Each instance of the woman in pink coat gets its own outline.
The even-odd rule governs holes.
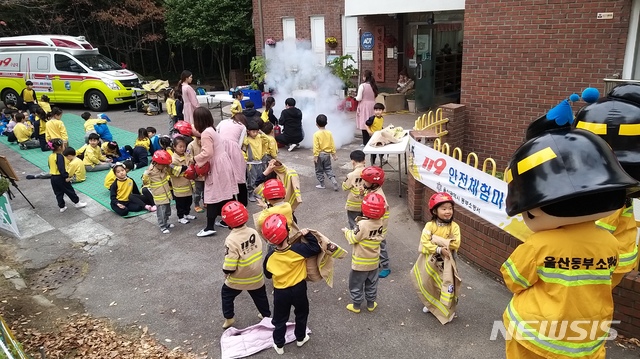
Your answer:
[[[190,86],[193,79],[193,76],[191,72],[185,69],[181,74],[181,78],[176,89],[176,91],[182,99],[183,103],[183,112],[184,120],[194,126],[194,117],[193,113],[196,108],[199,107],[199,103],[197,99],[195,90]]]
[[[223,141],[225,150],[231,159],[233,169],[234,177],[238,185],[238,201],[247,207],[248,201],[248,195],[246,181],[247,164],[242,151],[242,146],[246,133],[246,117],[242,114],[237,114],[231,119],[226,119],[220,122],[217,127],[218,132]],[[222,221],[218,224],[224,227],[226,224]]]
[[[365,122],[366,122],[368,118],[374,115],[374,110],[373,108],[376,102],[375,100],[378,94],[378,89],[374,78],[370,70],[364,70],[363,83],[359,86],[356,99],[359,103],[358,104],[356,115],[357,127],[362,131],[363,141],[363,145],[367,144],[370,138]]]
[[[229,201],[233,200],[233,196],[238,193],[238,186],[234,177],[231,161],[224,148],[224,142],[216,131],[214,125],[214,120],[209,110],[203,107],[197,107],[193,114],[195,129],[201,133],[201,153],[195,156],[194,160],[198,166],[202,166],[208,162],[210,167],[209,171],[205,176],[204,202],[207,209],[207,226],[197,234],[198,238],[212,235],[216,233],[214,229],[216,217],[220,215],[222,206]]]

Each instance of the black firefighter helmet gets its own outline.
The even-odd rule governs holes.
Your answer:
[[[616,87],[604,98],[579,110],[576,116],[575,127],[592,132],[604,139],[613,150],[618,160],[627,173],[636,179],[640,181],[640,84],[625,84]]]
[[[529,140],[517,149],[510,161],[504,178],[508,184],[508,192],[506,200],[506,210],[508,215],[512,216],[541,206],[545,212],[558,217],[582,216],[620,208],[624,201],[625,188],[635,186],[638,182],[625,173],[607,143],[599,137],[588,131],[564,127],[554,130],[548,130]],[[607,201],[609,193],[616,200]]]

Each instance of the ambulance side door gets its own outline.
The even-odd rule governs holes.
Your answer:
[[[44,94],[50,97],[51,101],[55,99],[52,97],[53,87],[52,88],[51,72],[52,68],[51,63],[52,55],[49,53],[34,53],[29,55],[29,61],[30,74],[28,71],[27,75],[31,77],[27,78],[33,82],[33,87],[39,100],[40,96]]]
[[[55,94],[56,101],[68,103],[82,103],[82,93],[80,93],[80,86],[82,78],[80,71],[84,71],[80,65],[76,61],[66,54],[56,53],[54,57],[55,73],[53,77],[53,90]]]

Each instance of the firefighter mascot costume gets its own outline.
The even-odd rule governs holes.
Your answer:
[[[618,244],[613,234],[596,226],[595,221],[611,214],[623,206],[626,196],[625,188],[637,185],[637,181],[625,173],[607,143],[598,136],[588,131],[571,128],[573,114],[569,102],[565,100],[542,117],[532,123],[527,132],[527,141],[513,154],[505,174],[508,190],[506,205],[507,215],[522,214],[525,224],[534,232],[525,242],[516,248],[501,268],[506,285],[514,294],[503,315],[504,326],[509,334],[506,341],[506,355],[508,359],[551,358],[605,358],[605,342],[613,315],[613,300],[611,290],[611,275],[618,262]]]
[[[605,140],[613,150],[624,170],[636,180],[640,180],[640,84],[625,84],[616,87],[604,98],[579,110],[576,116],[575,127],[593,132]],[[619,255],[618,265],[612,277],[612,288],[619,284],[625,275],[636,267],[638,256],[638,248],[636,241],[638,231],[633,211],[632,198],[640,196],[640,188],[631,189],[624,205],[613,214],[596,222],[597,225],[611,232],[618,241]]]

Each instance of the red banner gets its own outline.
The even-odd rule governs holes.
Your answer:
[[[374,39],[375,37],[374,46],[374,71],[373,71],[376,82],[384,82],[385,78],[385,63],[384,32],[384,26],[376,26],[374,29]]]

